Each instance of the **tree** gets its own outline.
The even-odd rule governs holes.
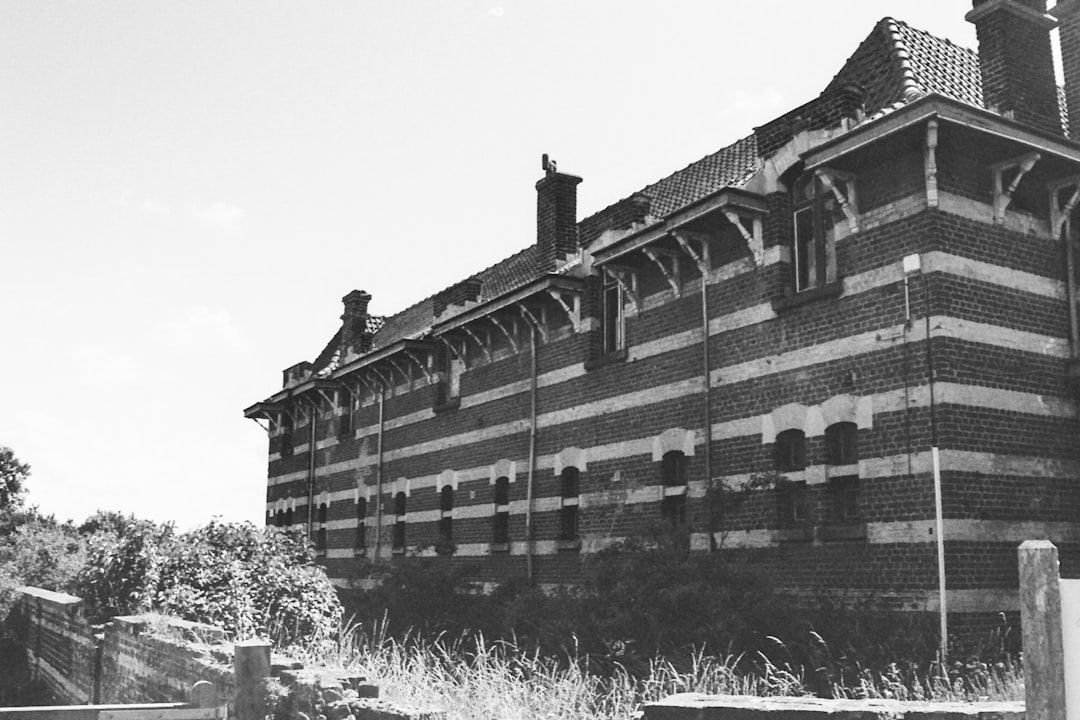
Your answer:
[[[19,461],[15,456],[13,451],[9,447],[0,446],[0,511],[15,509],[22,506],[24,499],[24,484],[30,473],[30,466]]]

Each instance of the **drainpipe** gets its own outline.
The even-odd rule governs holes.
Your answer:
[[[527,486],[526,525],[526,552],[527,578],[530,583],[534,578],[534,556],[532,519],[533,509],[534,481],[536,462],[537,416],[537,344],[536,340],[537,328],[530,321],[530,423],[529,446],[529,462]]]
[[[1069,223],[1067,221],[1064,225],[1063,238],[1065,247],[1066,273],[1066,292],[1069,312],[1071,357],[1075,360],[1080,357],[1080,325],[1078,325],[1077,304],[1077,289],[1075,283],[1075,250],[1073,246],[1073,234]]]
[[[308,491],[307,516],[307,537],[310,542],[312,538],[313,521],[314,517],[313,510],[315,478],[316,434],[316,429],[318,414],[318,406],[312,401],[311,406],[312,410],[311,421],[309,447],[309,462],[307,487]]]
[[[708,268],[703,264],[701,271],[701,308],[702,316],[704,396],[704,403],[705,453],[704,457],[705,465],[705,479],[707,485],[712,479],[711,444],[711,388],[709,338],[709,317],[707,287],[707,274]]]
[[[931,435],[932,466],[935,497],[935,512],[938,576],[939,591],[940,657],[943,667],[947,660],[947,647],[948,637],[946,579],[942,487],[938,438],[935,409],[933,357],[931,339],[930,291],[926,274],[921,274],[924,294],[924,306],[926,337],[926,357],[928,385],[929,420]]]
[[[376,465],[376,519],[374,553],[373,561],[378,561],[381,554],[381,549],[383,494],[383,445],[385,386],[380,385],[378,404],[377,460]]]

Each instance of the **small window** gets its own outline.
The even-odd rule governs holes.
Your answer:
[[[566,467],[561,474],[561,491],[560,530],[559,539],[565,541],[572,541],[578,539],[579,480],[579,470],[575,467]]]
[[[687,490],[686,469],[687,463],[685,454],[680,451],[671,451],[663,455],[661,462],[661,468],[663,489],[662,510],[662,516],[671,526],[676,527],[686,525],[686,498]]]
[[[339,407],[338,432],[339,436],[347,436],[351,434],[353,429],[353,413],[354,403],[351,393],[343,390],[338,393]]]
[[[851,422],[841,422],[829,426],[826,430],[825,435],[828,465],[851,465],[858,462],[857,436],[857,426]]]
[[[501,477],[496,480],[494,494],[493,544],[506,546],[509,542],[509,477]]]
[[[284,512],[280,510],[277,510],[274,515],[274,522],[275,526],[280,528],[284,526]]]
[[[366,547],[367,499],[359,498],[357,502],[356,511],[356,520],[357,524],[356,528],[355,547],[361,550]]]
[[[793,281],[795,293],[822,287],[836,280],[835,224],[844,217],[843,211],[832,192],[828,190],[816,176],[808,173],[802,176],[795,184],[792,195],[793,205],[792,242]],[[839,184],[843,192],[848,192],[851,179],[838,179],[833,182]]]
[[[279,444],[279,452],[281,457],[288,457],[292,455],[293,451],[293,419],[287,414],[285,414],[282,421]]]
[[[464,370],[464,361],[454,353],[447,350],[446,357],[446,401],[451,401],[460,397],[460,388],[461,376]]]
[[[294,510],[291,507],[285,511],[284,526],[287,527],[292,527],[293,523]]]
[[[850,523],[858,521],[859,517],[858,497],[859,493],[859,478],[855,476],[830,478],[829,485],[833,498],[834,516],[836,523]]]
[[[775,446],[775,467],[778,472],[795,472],[804,470],[807,464],[805,436],[802,430],[787,430],[777,434]]]
[[[396,551],[403,551],[405,547],[406,537],[406,496],[403,491],[396,494],[394,500],[394,504],[395,520],[392,533],[392,549]]]
[[[453,552],[453,523],[454,491],[452,486],[444,485],[440,494],[440,516],[438,528],[438,543],[435,549],[442,554],[448,554]]]
[[[603,352],[606,354],[621,351],[625,346],[625,329],[624,296],[623,290],[616,279],[605,273],[602,294],[602,314]]]

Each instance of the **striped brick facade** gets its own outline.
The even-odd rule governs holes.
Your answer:
[[[270,428],[267,522],[308,528],[336,582],[355,580],[361,556],[403,562],[418,554],[470,567],[480,582],[525,578],[541,584],[574,583],[583,557],[626,537],[673,529],[689,538],[690,550],[753,561],[784,591],[876,608],[934,612],[939,604],[932,447],[939,456],[949,612],[969,616],[1017,610],[1016,544],[1045,536],[1060,546],[1064,575],[1080,571],[1080,443],[1076,388],[1068,380],[1078,347],[1064,237],[1074,237],[1080,145],[978,108],[922,77],[918,92],[897,86],[905,102],[868,104],[888,88],[862,88],[863,106],[843,82],[800,111],[758,129],[754,135],[579,223],[577,252],[553,254],[549,227],[560,227],[559,247],[566,247],[565,218],[543,217],[536,245],[470,279],[469,294],[447,293],[382,320],[363,349],[335,337],[315,362],[288,373],[284,389],[246,412]],[[717,515],[707,489],[724,486],[732,493],[763,474],[772,479]],[[894,39],[918,32],[884,20],[875,32]],[[864,44],[851,62],[866,63],[878,39]],[[538,184],[574,188],[577,178]],[[621,316],[605,304],[621,296]],[[799,185],[816,188],[804,203]],[[622,335],[608,334],[621,318]]]

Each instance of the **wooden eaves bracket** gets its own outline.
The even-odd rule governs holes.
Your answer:
[[[683,250],[696,265],[703,278],[707,278],[710,268],[708,237],[700,233],[685,231],[672,231],[673,235]],[[695,242],[700,246],[697,250],[692,246]]]
[[[542,341],[547,342],[547,331],[546,324],[536,317],[530,309],[524,303],[518,302],[517,306],[520,312],[525,319],[540,335]]]
[[[849,228],[852,233],[858,232],[858,221],[857,200],[855,190],[854,176],[834,170],[825,168],[821,168],[816,171],[816,175],[822,183],[833,195],[840,205],[843,212],[848,221]]]
[[[426,380],[430,382],[432,378],[432,372],[430,368],[430,354],[429,356],[429,362],[426,364],[422,362],[415,352],[411,350],[405,351],[405,356],[409,358],[423,374]]]
[[[1055,182],[1049,186],[1051,215],[1051,230],[1055,239],[1060,239],[1063,228],[1080,199],[1080,174]],[[1061,191],[1070,188],[1074,189],[1072,193],[1062,206],[1061,202]]]
[[[660,270],[674,293],[675,297],[681,297],[681,281],[679,265],[679,253],[676,251],[653,247],[646,247],[642,249],[646,255]],[[671,264],[670,268],[665,264],[664,259],[669,260]]]
[[[468,335],[477,345],[480,350],[483,354],[486,361],[490,363],[492,360],[492,355],[489,346],[490,342],[486,343],[482,341],[476,332],[472,328],[467,325],[462,325],[460,329]]]
[[[993,192],[994,222],[998,224],[1004,224],[1005,214],[1013,195],[1023,178],[1041,158],[1040,152],[1032,152],[990,166],[993,177]],[[1015,170],[1016,174],[1006,189],[1004,175],[1010,170]]]
[[[760,267],[764,258],[763,235],[763,224],[760,215],[754,215],[749,218],[745,218],[735,210],[724,210],[722,214],[737,228],[747,244],[754,258],[755,264]],[[751,228],[747,229],[744,220],[749,219],[751,223]]]
[[[489,320],[499,329],[506,338],[515,354],[519,352],[519,346],[517,340],[506,325],[493,314],[484,316]]]
[[[571,302],[567,303],[563,295],[569,291],[553,288],[549,288],[548,293],[566,313],[572,325],[575,332],[579,332],[581,319],[580,312],[580,295],[576,292],[569,292],[571,298]]]

